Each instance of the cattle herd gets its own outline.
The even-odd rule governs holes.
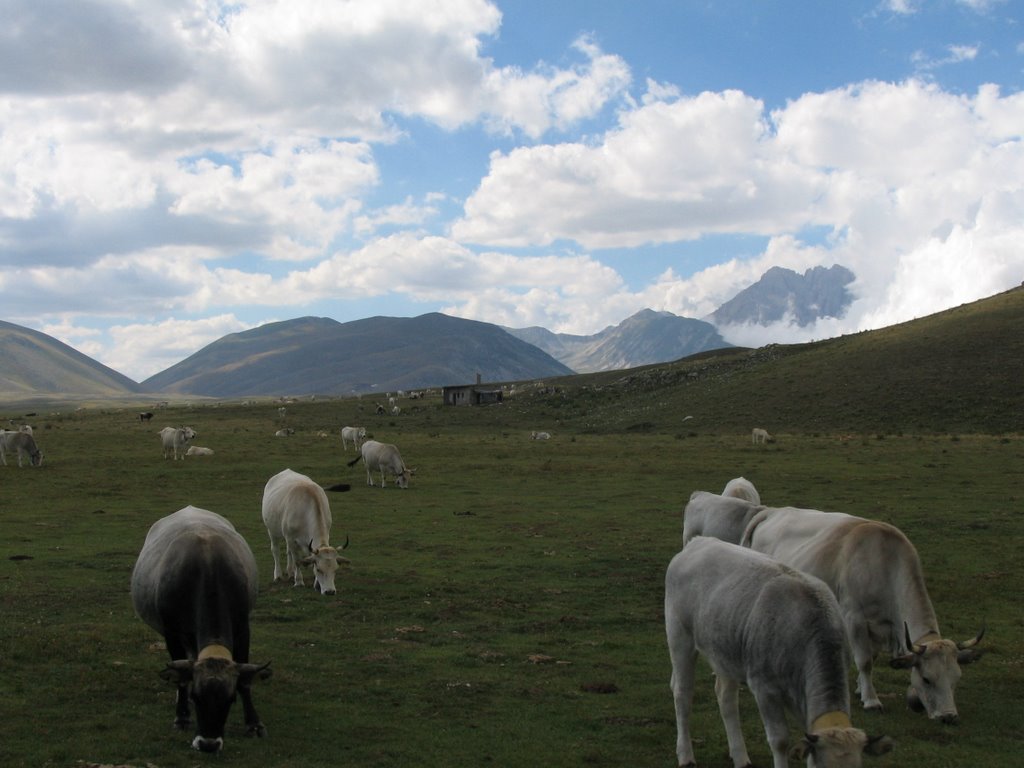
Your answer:
[[[809,768],[860,766],[862,754],[876,755],[892,750],[892,740],[884,736],[870,737],[852,725],[847,677],[849,653],[859,674],[857,687],[864,709],[882,709],[871,678],[873,661],[879,652],[891,653],[891,667],[910,670],[907,705],[946,725],[959,720],[953,694],[963,666],[980,657],[976,647],[984,632],[959,645],[941,636],[916,550],[901,531],[889,524],[838,513],[762,505],[754,485],[737,477],[719,494],[695,491],[684,509],[683,548],[671,561],[665,579],[665,623],[672,668],[671,684],[677,720],[677,755],[680,766],[696,766],[689,725],[697,656],[704,655],[716,675],[715,690],[731,756],[737,768],[750,764],[739,723],[738,686],[746,683],[756,700],[776,768],[784,768],[789,756],[806,760]],[[804,739],[788,751],[787,709],[797,717],[805,730]]]
[[[813,768],[859,767],[863,755],[879,755],[894,748],[889,736],[871,736],[853,726],[847,677],[851,663],[857,674],[857,692],[864,710],[883,708],[872,681],[872,666],[879,652],[891,655],[890,667],[909,671],[907,706],[945,724],[958,722],[954,693],[963,666],[977,660],[984,630],[961,644],[942,637],[915,547],[901,531],[888,523],[819,510],[764,506],[754,485],[742,477],[731,480],[720,493],[693,491],[683,511],[682,548],[671,560],[665,575],[664,612],[677,730],[676,752],[679,766],[696,766],[690,724],[698,655],[705,658],[715,674],[715,692],[735,768],[750,765],[739,720],[739,686],[748,686],[760,712],[775,768],[783,768],[792,756]],[[148,532],[132,573],[131,597],[138,616],[163,636],[171,660],[160,675],[177,686],[175,726],[184,729],[190,724],[190,701],[194,703],[197,730],[192,747],[209,753],[220,750],[231,703],[240,696],[248,735],[267,733],[252,703],[251,684],[272,674],[268,664],[249,663],[249,616],[257,596],[257,564],[250,547],[226,518],[190,505],[157,521]],[[311,566],[316,591],[334,595],[336,570],[348,561],[330,541],[332,518],[326,490],[308,477],[286,468],[269,479],[263,492],[262,519],[269,535],[275,581],[291,578],[295,586],[304,586],[303,569]],[[379,471],[382,489],[390,475],[398,488],[407,488],[412,474],[395,445],[367,439],[365,427],[345,427],[340,434],[346,451],[350,442],[358,454],[348,465],[363,461],[371,487]],[[38,466],[43,459],[28,425],[16,431],[0,430],[0,460],[12,452]],[[164,458],[184,459],[195,429],[169,426],[159,432]],[[790,747],[787,712],[799,718],[804,738]]]

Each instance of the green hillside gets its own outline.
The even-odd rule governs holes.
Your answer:
[[[875,433],[1024,433],[1024,287],[982,300],[893,327],[811,343],[705,353],[676,362],[623,371],[570,377],[551,382],[561,390],[557,395],[534,395],[543,410],[558,419],[580,420],[596,431],[678,428],[681,432],[762,427],[772,431]]]

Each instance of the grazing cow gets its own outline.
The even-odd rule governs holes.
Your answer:
[[[292,435],[296,432],[293,428],[286,428],[275,431],[275,437],[287,437]]]
[[[329,503],[324,489],[306,476],[287,469],[272,476],[265,486],[262,502],[262,519],[269,533],[274,564],[274,582],[293,575],[295,588],[304,585],[303,566],[313,565],[314,587],[323,594],[336,594],[335,576],[339,563],[349,563],[348,559],[339,554],[339,550],[329,544],[332,516]],[[279,555],[279,544],[284,541],[286,556],[286,568],[282,571]]]
[[[43,454],[38,448],[31,432],[22,430],[16,431],[1,430],[0,435],[0,461],[7,466],[6,453],[10,451],[16,453],[19,467],[23,467],[23,458],[28,457],[31,466],[42,466]]]
[[[858,674],[858,690],[865,709],[882,709],[871,679],[873,660],[879,650],[892,653],[891,667],[911,669],[911,683],[906,696],[910,707],[949,724],[959,720],[953,692],[961,675],[960,666],[976,660],[981,654],[972,648],[981,640],[984,630],[972,640],[958,645],[941,637],[936,616],[928,594],[918,553],[907,537],[893,525],[843,514],[787,507],[762,509],[751,519],[740,543],[822,580],[836,593]]]
[[[271,677],[269,665],[249,664],[250,627],[248,618],[256,600],[258,583],[257,565],[251,549],[228,520],[212,512],[189,506],[157,521],[149,530],[133,571],[130,584],[133,607],[141,619],[163,636],[171,659],[160,676],[177,685],[175,727],[185,729],[190,721],[189,700],[195,701],[197,732],[191,746],[205,752],[216,752],[222,747],[226,720],[237,693],[242,698],[247,735],[265,736],[266,730],[253,706],[250,688],[253,680]]]
[[[786,716],[787,707],[797,718],[806,735],[793,749],[793,756],[813,768],[855,768],[861,765],[862,754],[880,754],[893,748],[889,737],[869,738],[851,723],[843,628],[836,599],[823,582],[780,564],[765,556],[713,538],[698,537],[673,558],[666,572],[664,609],[667,640],[672,664],[672,683],[677,725],[677,754],[679,766],[695,766],[690,729],[690,718],[699,652],[706,658],[715,675],[715,691],[728,740],[730,755],[736,768],[750,765],[739,718],[738,694],[741,684],[747,684],[756,701],[776,768],[786,768],[789,731]]]
[[[198,435],[191,427],[184,427],[178,428],[170,427],[166,427],[158,433],[161,437],[163,453],[163,458],[167,459],[169,454],[173,455],[174,460],[184,459],[188,442]]]
[[[396,416],[401,414],[401,408],[396,405],[392,407],[391,411],[392,415],[396,415]]]
[[[214,450],[208,447],[194,446],[190,446],[186,452],[186,456],[203,456],[214,455]]]
[[[376,407],[375,411],[377,415],[383,415],[386,413],[385,409],[383,405],[378,403]]]
[[[760,428],[754,428],[752,432],[752,443],[756,445],[757,443],[765,444],[769,442],[774,442],[774,438],[764,429]]]
[[[364,427],[357,427],[347,426],[342,428],[341,432],[341,436],[343,443],[343,449],[347,451],[347,442],[350,441],[353,443],[354,449],[358,451],[361,443],[366,439],[366,431]]]
[[[748,523],[763,507],[737,496],[719,495],[704,491],[695,491],[691,495],[683,513],[683,547],[696,536],[704,536],[713,537],[734,544],[739,544]]]
[[[415,470],[406,467],[395,444],[387,444],[372,440],[367,440],[360,448],[360,455],[348,462],[348,466],[353,466],[362,458],[366,467],[368,485],[374,486],[372,472],[379,470],[381,474],[381,487],[385,488],[386,474],[394,476],[396,485],[403,489],[407,488],[409,481]]]
[[[738,477],[730,480],[726,485],[722,492],[722,496],[740,498],[755,504],[761,504],[760,496],[755,486],[749,481],[742,477]]]
[[[153,417],[153,412],[143,412],[139,414],[140,422],[149,422]]]
[[[536,440],[549,440],[551,437],[550,433],[546,432],[539,432],[535,431],[531,433],[531,439]]]

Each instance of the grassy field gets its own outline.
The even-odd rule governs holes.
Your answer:
[[[880,666],[875,681],[888,710],[882,714],[853,713],[857,726],[896,738],[896,751],[871,765],[996,768],[1013,765],[1024,747],[1024,524],[1024,439],[1019,435],[782,433],[773,445],[753,447],[747,429],[719,429],[619,407],[622,432],[595,428],[596,416],[615,409],[615,400],[581,391],[574,398],[515,399],[491,408],[443,408],[435,400],[405,404],[402,416],[374,417],[371,399],[292,403],[282,423],[275,404],[201,406],[160,411],[152,424],[140,424],[132,410],[93,408],[30,418],[46,460],[42,468],[0,467],[0,764],[16,766],[149,765],[328,766],[673,766],[675,733],[662,614],[663,570],[679,546],[682,507],[693,489],[718,490],[739,474],[755,482],[766,504],[818,507],[886,520],[900,526],[918,546],[943,631],[955,639],[969,638],[987,621],[986,657],[965,670],[957,695],[962,724],[946,728],[907,711],[901,702],[908,675]],[[251,545],[261,568],[261,595],[252,619],[253,661],[272,663],[274,678],[254,686],[254,700],[270,735],[264,740],[243,739],[240,705],[231,714],[224,753],[212,759],[189,749],[190,734],[172,730],[173,689],[156,676],[166,660],[157,635],[133,615],[128,590],[131,568],[150,524],[190,503],[229,517]],[[335,543],[349,534],[351,567],[341,572],[332,598],[270,582],[272,564],[259,504],[266,479],[287,466],[322,483],[352,482],[351,492],[332,495]],[[367,488],[363,468],[346,468],[338,431],[346,424],[364,424],[375,438],[397,443],[416,474],[409,490]],[[696,757],[706,768],[730,767],[709,673],[696,694]],[[157,429],[187,422],[216,455],[175,462],[161,459]],[[755,708],[747,695],[742,700],[748,747],[756,764],[771,762]],[[534,428],[553,431],[550,442],[528,440]],[[271,437],[282,424],[297,430],[291,438]]]

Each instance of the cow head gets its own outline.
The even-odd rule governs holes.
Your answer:
[[[398,487],[404,489],[408,488],[409,483],[411,476],[415,474],[416,470],[403,467],[402,472],[396,475],[395,482]]]
[[[309,553],[302,561],[302,565],[313,565],[314,587],[323,594],[332,595],[336,593],[335,580],[336,571],[340,563],[351,563],[348,559],[339,554],[339,550],[331,546],[314,548],[311,540],[309,544]],[[349,541],[347,536],[346,541],[341,549],[347,548]]]
[[[222,748],[226,719],[240,687],[248,688],[255,679],[268,679],[272,673],[268,665],[259,665],[235,662],[229,658],[212,657],[197,661],[179,660],[169,663],[159,676],[179,686],[179,698],[186,688],[195,707],[197,727],[197,733],[192,743],[193,748],[205,752],[217,752]]]
[[[939,638],[918,644],[911,641],[908,629],[905,624],[906,643],[911,652],[891,659],[890,664],[894,669],[911,669],[911,683],[907,692],[907,703],[911,709],[918,712],[925,711],[930,719],[937,719],[946,724],[957,724],[958,716],[954,696],[956,686],[961,676],[961,666],[980,659],[981,652],[974,648],[981,640],[984,634],[984,628],[971,640],[957,644],[950,640]]]
[[[829,728],[806,734],[802,740],[790,750],[790,758],[797,760],[807,760],[807,768],[860,768],[863,755],[874,756],[884,754],[892,750],[894,745],[892,739],[887,736],[868,737],[861,729],[852,728]]]

